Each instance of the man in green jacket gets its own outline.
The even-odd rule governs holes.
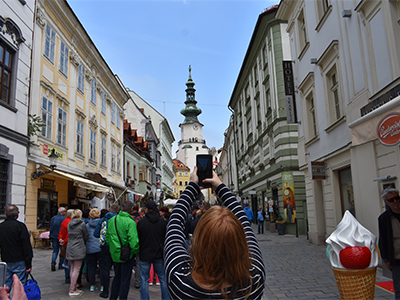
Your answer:
[[[109,220],[107,227],[106,240],[110,248],[110,252],[114,265],[115,275],[112,284],[110,294],[110,299],[122,299],[127,299],[129,291],[133,265],[134,263],[133,255],[139,253],[139,242],[136,224],[131,215],[133,208],[133,203],[126,201],[121,204],[121,210],[119,214]],[[120,259],[121,251],[121,244],[130,247],[130,255],[128,261],[123,261]]]

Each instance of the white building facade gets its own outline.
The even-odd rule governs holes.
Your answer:
[[[144,115],[150,120],[153,126],[156,135],[159,141],[157,146],[157,150],[160,156],[160,164],[161,176],[159,176],[160,179],[159,186],[164,195],[167,194],[173,196],[173,177],[174,179],[173,165],[172,146],[175,139],[172,132],[167,119],[143,99],[133,91],[128,88],[126,88],[131,98],[138,107],[143,110]]]
[[[310,242],[317,244],[323,244],[326,238],[336,227],[346,210],[352,212],[361,224],[378,236],[377,216],[384,211],[384,204],[380,197],[381,190],[388,185],[399,187],[399,147],[393,141],[386,145],[379,141],[378,130],[379,124],[388,113],[399,112],[400,43],[399,12],[398,1],[289,1],[283,0],[280,4],[276,17],[289,21],[287,31],[290,36],[290,43],[293,60],[294,80],[299,133],[299,163],[306,176],[306,187]]]
[[[10,204],[18,205],[20,213],[19,220],[25,222],[26,212],[26,203],[25,199],[26,189],[27,159],[27,153],[29,140],[28,121],[29,92],[31,77],[31,63],[32,41],[34,11],[35,1],[31,0],[25,1],[9,1],[1,0],[0,5],[0,76],[1,81],[0,90],[0,170],[1,174],[0,187],[0,218],[5,218],[5,207]]]

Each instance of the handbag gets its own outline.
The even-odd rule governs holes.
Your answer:
[[[33,277],[31,273],[29,271],[28,276],[30,276],[31,277],[27,279],[25,284],[24,285],[25,294],[26,294],[28,300],[40,300],[41,298],[41,291],[37,282]]]
[[[130,250],[131,252],[130,246],[127,246],[123,245],[118,232],[117,227],[117,221],[116,223],[117,215],[115,218],[115,226],[116,232],[120,242],[121,246],[120,260],[122,261],[126,261],[129,260],[130,256]]]
[[[62,246],[59,256],[61,257],[59,258],[65,258],[66,256],[66,246]]]

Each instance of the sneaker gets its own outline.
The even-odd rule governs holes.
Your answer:
[[[80,283],[77,283],[76,287],[79,288],[83,287],[84,286]]]
[[[51,271],[56,271],[55,263],[52,263],[51,266]]]
[[[90,292],[93,292],[97,290],[97,287],[95,286],[90,286]]]
[[[153,285],[153,282],[149,282],[148,285],[151,286]]]
[[[156,285],[159,286],[160,284],[160,282],[156,282]]]
[[[102,292],[98,295],[103,298],[108,298],[108,293],[104,292]]]
[[[103,292],[104,288],[104,286],[101,286],[101,287],[100,291]]]

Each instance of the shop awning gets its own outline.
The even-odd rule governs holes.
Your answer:
[[[145,195],[141,193],[140,193],[128,188],[127,191],[128,192],[133,194],[136,195],[143,197]]]
[[[73,180],[75,186],[79,186],[79,187],[98,192],[106,193],[110,193],[112,192],[112,188],[105,186],[88,179],[74,175],[57,170],[52,171],[57,174]]]

